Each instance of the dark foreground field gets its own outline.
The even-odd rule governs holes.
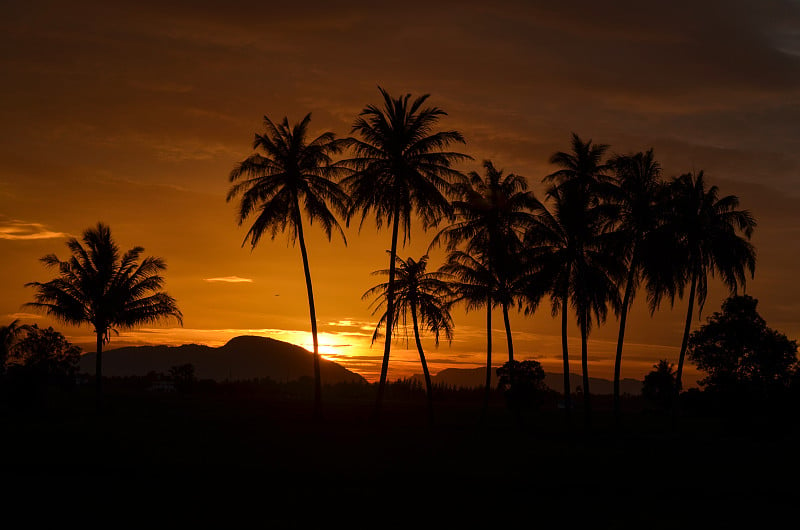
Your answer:
[[[606,402],[599,398],[593,431],[584,431],[580,410],[573,414],[573,429],[567,430],[561,410],[547,406],[518,423],[497,398],[484,421],[480,421],[480,394],[436,401],[436,423],[429,427],[421,397],[389,397],[379,424],[369,421],[374,405],[372,388],[353,396],[327,395],[324,422],[311,421],[311,400],[253,392],[198,392],[165,394],[123,391],[108,385],[103,413],[97,414],[90,387],[49,396],[44,404],[4,409],[2,440],[3,467],[0,477],[7,514],[26,503],[35,517],[59,516],[99,518],[105,521],[246,521],[274,528],[340,521],[359,527],[385,524],[420,527],[482,522],[491,527],[554,524],[568,529],[587,522],[587,528],[721,528],[735,521],[769,529],[787,513],[796,524],[799,493],[797,424],[788,418],[755,417],[745,422],[686,414],[675,431],[666,417],[642,412],[629,403],[622,429],[613,429]]]

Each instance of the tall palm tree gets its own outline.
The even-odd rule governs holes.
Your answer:
[[[0,375],[4,374],[8,360],[11,356],[13,350],[19,335],[29,327],[26,325],[19,325],[19,320],[17,318],[8,325],[0,326]]]
[[[243,245],[249,241],[253,250],[265,231],[269,231],[273,240],[279,232],[289,231],[289,238],[292,243],[299,242],[304,270],[310,316],[313,347],[314,399],[314,417],[320,419],[322,414],[320,363],[316,312],[302,217],[306,213],[310,223],[319,222],[330,241],[333,230],[338,231],[346,245],[344,233],[332,210],[344,216],[347,212],[348,197],[334,180],[342,176],[346,170],[333,162],[332,156],[342,149],[344,142],[336,139],[332,132],[326,132],[309,141],[308,128],[311,117],[310,113],[291,127],[287,117],[277,124],[264,116],[265,134],[255,134],[253,148],[262,150],[263,154],[255,153],[237,165],[230,174],[229,179],[233,184],[228,192],[227,202],[241,195],[237,217],[240,226],[253,214],[254,220],[243,241]]]
[[[735,294],[738,287],[745,285],[747,272],[754,276],[757,252],[749,240],[756,225],[756,221],[748,210],[739,210],[739,198],[731,194],[720,198],[718,186],[706,186],[703,170],[696,174],[687,173],[673,179],[671,183],[671,206],[665,226],[672,232],[675,246],[674,255],[681,258],[670,262],[678,265],[678,269],[667,267],[654,272],[660,275],[666,292],[674,299],[675,293],[682,294],[685,284],[689,284],[688,306],[676,375],[675,405],[681,388],[683,366],[690,332],[695,299],[701,312],[708,294],[708,276],[718,274],[731,293]]]
[[[110,340],[110,332],[127,329],[173,317],[182,325],[182,315],[175,300],[162,290],[165,280],[162,274],[167,268],[164,260],[157,257],[145,257],[139,261],[144,249],[138,245],[120,255],[119,247],[113,239],[109,226],[99,222],[96,226],[85,230],[80,241],[75,238],[68,239],[66,244],[73,256],[63,262],[53,253],[40,258],[46,267],[57,270],[59,276],[47,282],[30,282],[25,285],[35,289],[34,301],[25,305],[67,324],[79,326],[85,324],[93,326],[96,337],[96,387],[98,408],[102,399],[102,352],[104,344]]]
[[[609,230],[617,209],[608,201],[614,190],[607,166],[601,160],[608,146],[583,141],[574,133],[572,139],[572,152],[556,152],[549,161],[561,168],[542,179],[553,184],[546,195],[555,202],[554,214],[543,217],[543,222],[529,232],[528,241],[534,247],[541,247],[536,258],[540,262],[541,272],[532,276],[538,285],[551,285],[554,307],[562,311],[562,349],[565,360],[568,356],[565,312],[569,301],[575,311],[581,334],[581,357],[585,423],[588,428],[591,424],[591,407],[588,366],[588,337],[594,322],[601,323],[606,319],[609,304],[616,313],[620,305],[617,283],[622,273],[622,263],[614,249],[615,235]],[[565,373],[565,394],[568,388],[568,373]]]
[[[648,276],[653,259],[661,259],[661,246],[654,246],[655,240],[652,236],[663,221],[665,198],[665,187],[661,179],[661,168],[651,149],[645,152],[615,157],[608,164],[614,171],[616,183],[616,196],[613,200],[618,207],[615,230],[619,238],[625,253],[627,264],[627,272],[624,295],[620,311],[618,340],[616,349],[613,391],[613,408],[616,421],[620,420],[620,388],[621,366],[624,338],[628,311],[632,304],[635,293],[643,276]],[[651,282],[648,287],[655,288]]]
[[[466,244],[466,253],[479,253],[487,257],[488,274],[495,277],[496,283],[493,293],[494,301],[502,307],[507,338],[509,361],[513,361],[513,346],[508,309],[518,300],[517,285],[523,266],[521,259],[523,254],[521,240],[527,228],[534,223],[537,212],[544,207],[529,189],[525,177],[513,174],[504,175],[502,170],[498,170],[490,160],[485,160],[483,164],[485,171],[485,178],[474,171],[470,172],[467,179],[456,184],[455,189],[458,199],[452,202],[456,218],[455,222],[442,230],[434,237],[431,247],[444,238],[450,251],[460,244]]]
[[[370,212],[374,213],[378,229],[386,222],[392,229],[388,284],[386,294],[387,315],[385,344],[376,404],[375,420],[380,414],[388,369],[394,314],[394,289],[398,234],[402,227],[404,244],[411,237],[411,213],[416,213],[425,230],[438,224],[442,218],[452,216],[452,209],[447,197],[451,190],[453,181],[463,177],[452,165],[471,157],[460,153],[446,150],[453,144],[465,143],[463,136],[455,130],[433,132],[439,121],[446,113],[438,107],[423,107],[429,95],[425,95],[412,99],[410,94],[395,98],[379,86],[383,101],[383,107],[370,104],[361,111],[352,128],[361,138],[348,138],[348,144],[355,156],[344,163],[355,171],[341,183],[350,191],[351,211],[348,219],[357,212],[361,211],[361,226]]]
[[[431,379],[420,338],[420,328],[433,333],[437,347],[441,333],[448,341],[452,341],[454,324],[449,311],[453,293],[448,276],[442,272],[427,272],[428,255],[424,255],[419,260],[396,258],[392,334],[396,335],[401,322],[407,336],[407,318],[410,313],[415,342],[420,358],[426,386],[429,420],[433,423],[433,391]],[[381,335],[381,329],[388,320],[387,304],[388,281],[371,288],[364,293],[362,299],[377,297],[373,301],[374,309],[373,314],[380,312],[381,316],[372,337],[372,343]],[[389,270],[378,270],[374,274],[388,276]]]

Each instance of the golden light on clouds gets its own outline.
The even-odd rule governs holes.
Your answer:
[[[204,278],[204,281],[212,283],[253,283],[254,280],[249,278],[244,278],[237,276],[227,276],[223,277]]]
[[[71,237],[71,235],[63,232],[52,231],[43,224],[18,220],[10,220],[4,221],[0,220],[0,239],[13,240],[32,240],[51,239]]]

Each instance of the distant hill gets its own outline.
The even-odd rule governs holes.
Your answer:
[[[191,344],[176,346],[135,346],[103,351],[103,375],[108,376],[143,376],[152,371],[166,373],[172,366],[190,363],[194,365],[196,376],[200,379],[212,379],[217,381],[268,378],[278,381],[290,381],[306,376],[313,376],[313,354],[300,346],[269,338],[254,336],[239,336],[220,347]],[[323,384],[343,382],[366,382],[364,378],[329,360],[321,359],[321,375]],[[89,373],[94,373],[96,353],[82,355],[79,366],[80,370]]]
[[[459,368],[448,368],[441,371],[431,378],[434,384],[444,384],[459,387],[469,388],[474,387],[481,387],[485,386],[486,368],[467,369]],[[590,377],[590,393],[600,395],[613,393],[613,381],[605,379]],[[622,394],[638,395],[641,393],[642,381],[627,378],[620,381],[620,390]],[[550,388],[559,392],[563,392],[563,375],[558,373],[546,373],[544,382]],[[579,386],[583,386],[582,375],[570,373],[570,386],[573,391]],[[497,386],[497,375],[492,373],[492,385]],[[422,374],[413,376],[422,380]]]

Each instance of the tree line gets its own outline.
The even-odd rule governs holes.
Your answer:
[[[456,148],[467,143],[460,132],[439,127],[445,110],[426,104],[430,95],[394,97],[380,87],[381,105],[366,104],[352,125],[351,136],[339,138],[331,131],[309,138],[310,113],[294,124],[264,117],[264,132],[254,134],[253,154],[233,167],[226,201],[236,201],[238,224],[249,225],[242,244],[255,248],[264,235],[286,234],[300,249],[307,291],[313,347],[314,417],[323,417],[315,302],[304,222],[319,224],[330,241],[335,232],[346,243],[343,227],[373,219],[379,229],[386,226],[391,233],[388,268],[375,272],[387,278],[364,294],[379,317],[372,342],[383,336],[384,348],[373,418],[381,417],[392,341],[410,322],[423,370],[431,421],[433,417],[432,384],[419,334],[428,332],[451,341],[454,327],[451,311],[454,306],[486,311],[486,387],[484,409],[488,403],[492,365],[492,309],[501,308],[509,358],[502,372],[505,386],[536,372],[536,366],[515,361],[509,314],[513,309],[531,315],[548,303],[552,317],[560,316],[565,414],[571,416],[570,362],[567,334],[570,319],[577,321],[580,331],[583,408],[587,427],[592,422],[588,340],[593,327],[604,324],[610,313],[618,317],[619,328],[614,369],[614,414],[620,416],[620,380],[627,315],[637,293],[644,292],[651,315],[666,301],[686,298],[686,320],[674,377],[673,404],[677,404],[695,307],[701,310],[707,298],[709,277],[718,276],[734,295],[755,272],[756,253],[750,239],[757,222],[734,195],[723,195],[699,170],[666,179],[652,150],[611,156],[610,147],[572,134],[569,150],[555,152],[549,160],[556,170],[541,178],[547,189],[541,198],[530,191],[526,177],[498,169],[492,160],[483,161],[482,171],[461,172],[457,167],[474,159]],[[59,273],[55,280],[26,284],[37,291],[30,306],[66,323],[93,325],[97,338],[97,397],[101,398],[102,349],[112,332],[171,317],[183,321],[175,300],[163,290],[165,263],[159,258],[141,258],[141,246],[121,254],[106,225],[101,223],[66,243],[73,256],[65,262],[50,254],[41,260]],[[412,219],[420,220],[423,230],[436,229],[428,250],[441,245],[448,251],[445,261],[436,271],[428,270],[428,255],[402,259],[397,246],[412,239]]]

